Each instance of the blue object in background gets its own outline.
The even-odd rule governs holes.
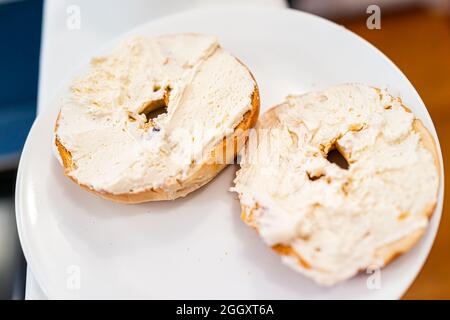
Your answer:
[[[0,1],[0,170],[11,169],[17,166],[20,153],[29,130],[35,117],[36,111],[41,31],[43,0],[28,0],[26,1],[16,1],[8,2]]]

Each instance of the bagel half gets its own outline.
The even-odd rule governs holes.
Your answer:
[[[255,125],[259,112],[259,91],[254,77],[244,64],[221,48],[214,37],[196,34],[178,34],[152,38],[136,37],[129,39],[108,56],[93,59],[89,71],[73,83],[56,120],[54,141],[56,154],[64,168],[65,175],[84,189],[107,199],[125,203],[136,203],[161,200],[170,200],[185,196],[210,181],[228,164],[232,163],[240,149],[245,144],[248,129]]]
[[[285,264],[322,285],[329,286],[345,280],[364,270],[383,267],[397,256],[411,249],[425,231],[436,204],[439,185],[439,157],[433,137],[423,125],[400,100],[389,95],[386,91],[359,84],[338,85],[323,91],[288,97],[286,102],[267,111],[260,119],[243,152],[243,159],[232,190],[238,193],[242,210],[242,218],[247,224],[256,229],[264,241],[281,256]],[[327,160],[329,152],[336,148],[349,164],[347,169]]]

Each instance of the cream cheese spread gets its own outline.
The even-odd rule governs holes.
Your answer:
[[[87,73],[75,80],[70,88],[70,94],[63,100],[55,135],[60,142],[70,153],[75,167],[67,174],[79,183],[95,190],[115,194],[137,193],[152,188],[163,188],[167,182],[186,179],[194,166],[201,165],[204,152],[217,144],[242,121],[245,113],[252,108],[251,99],[256,85],[249,71],[235,58],[220,47],[215,37],[195,34],[180,34],[153,38],[134,37],[127,40],[107,56],[94,58]],[[150,119],[149,114],[152,109],[165,107],[167,111]]]
[[[401,100],[391,97],[387,92],[363,85],[338,85],[324,91],[289,97],[285,103],[266,113],[258,125],[256,134],[250,137],[233,190],[238,193],[246,213],[264,241],[270,246],[280,245],[292,248],[298,256],[283,255],[283,261],[291,267],[324,285],[331,285],[348,278],[369,267],[381,266],[385,263],[377,255],[378,249],[427,226],[428,219],[427,215],[436,203],[439,178],[434,156],[421,142],[421,135],[414,130],[415,116],[403,107]],[[348,170],[326,159],[328,152],[336,147],[349,163]],[[299,263],[298,257],[302,258],[303,263]]]

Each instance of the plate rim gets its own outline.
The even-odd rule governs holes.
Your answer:
[[[438,195],[435,209],[433,213],[432,218],[437,220],[434,229],[430,224],[427,228],[426,234],[432,232],[432,238],[430,243],[426,245],[426,253],[422,260],[417,265],[417,271],[409,277],[406,286],[395,295],[392,299],[400,299],[410,287],[419,274],[428,258],[434,244],[440,225],[442,214],[445,179],[442,152],[439,139],[432,119],[425,104],[416,89],[399,67],[380,50],[365,39],[341,25],[317,15],[299,10],[289,8],[269,7],[261,5],[235,5],[220,5],[190,9],[171,14],[165,15],[153,20],[145,22],[119,34],[110,40],[99,45],[97,49],[87,56],[81,57],[80,62],[63,80],[53,95],[48,101],[47,105],[55,105],[60,95],[73,77],[74,74],[86,68],[86,59],[106,51],[125,38],[148,28],[153,24],[159,23],[163,20],[177,19],[177,17],[188,15],[212,12],[222,12],[225,10],[232,12],[236,10],[245,10],[273,12],[277,11],[281,14],[292,14],[301,17],[315,20],[323,24],[324,23],[335,29],[340,29],[374,51],[390,65],[410,86],[413,94],[417,97],[419,102],[424,106],[424,114],[428,119],[432,126],[431,128],[427,127],[431,132],[435,140],[439,155],[441,178],[440,176]],[[42,118],[53,116],[52,108],[46,108],[45,110],[41,110],[33,123],[25,142],[18,166],[15,193],[15,207],[17,228],[22,249],[28,265],[33,273],[34,277],[47,299],[54,299],[55,297],[52,292],[47,286],[33,256],[29,238],[26,234],[23,220],[26,215],[20,195],[24,184],[23,179],[24,167],[29,157],[26,152],[32,135]]]

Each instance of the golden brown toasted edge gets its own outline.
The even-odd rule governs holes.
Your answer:
[[[424,235],[427,227],[418,229],[408,235],[396,240],[377,249],[375,253],[375,258],[383,263],[384,267],[396,258],[412,249],[419,239]],[[435,140],[427,128],[423,124],[421,120],[416,118],[413,123],[413,130],[419,134],[422,145],[430,152],[433,157],[437,172],[439,181],[438,186],[440,183],[440,163],[438,150]],[[281,255],[289,256],[297,260],[298,265],[306,269],[311,269],[311,264],[302,257],[300,253],[296,252],[291,246],[279,244],[271,247],[274,251]],[[270,109],[262,115],[257,125],[257,128],[272,127],[278,120],[276,112],[286,104],[281,104]],[[241,204],[241,218],[245,223],[253,228],[258,232],[258,227],[254,219],[254,211],[260,207],[256,202],[255,207],[251,208]],[[423,216],[430,219],[434,211],[437,204],[437,200],[423,212]],[[413,112],[402,103],[403,108],[408,112]]]
[[[272,128],[276,126],[279,122],[278,118],[277,113],[280,109],[288,105],[284,103],[273,107],[266,111],[260,118],[256,126],[256,130],[261,129],[268,128]],[[291,246],[282,244],[276,244],[271,247],[274,251],[280,255],[285,256],[290,256],[295,259],[296,259],[299,266],[305,269],[311,269],[311,264],[302,257],[300,253],[296,252]],[[254,229],[259,233],[258,225],[256,224],[254,215],[254,211],[260,209],[259,203],[255,203],[255,206],[251,208],[241,203],[241,219],[248,225]]]
[[[278,118],[277,113],[279,109],[286,106],[286,104],[281,104],[271,108],[265,112],[259,119],[256,124],[255,128],[256,132],[261,129],[270,128],[275,127],[279,122]],[[259,209],[259,204],[256,202],[255,207],[251,208],[246,206],[241,203],[241,219],[247,224],[257,230],[258,229],[254,221],[253,211]],[[247,144],[243,147],[245,148],[248,146]]]
[[[301,254],[294,250],[291,246],[282,244],[276,244],[271,247],[275,252],[282,256],[290,256],[296,260],[299,266],[305,269],[311,269],[311,264],[305,259],[301,255]],[[259,209],[259,205],[260,204],[256,203],[254,208],[250,208],[242,204],[241,205],[241,219],[248,225],[254,229],[259,233],[258,227],[254,220],[254,210]]]
[[[257,131],[260,129],[271,127],[274,127],[278,121],[277,112],[278,108],[282,107],[284,105],[282,104],[271,108],[264,113],[259,119],[256,124],[255,129]],[[247,224],[252,227],[258,232],[258,228],[254,220],[254,210],[259,209],[259,205],[257,202],[253,208],[248,207],[241,203],[241,219]],[[248,147],[247,143],[244,148]]]
[[[175,181],[164,188],[154,188],[137,193],[115,194],[95,190],[88,186],[81,184],[68,174],[74,169],[71,153],[66,149],[56,135],[55,140],[55,144],[59,154],[63,163],[65,175],[84,189],[97,195],[103,198],[123,203],[139,203],[152,201],[171,200],[184,196],[206,184],[212,179],[235,158],[248,137],[248,130],[254,126],[257,120],[259,114],[260,104],[259,89],[253,76],[250,72],[255,83],[255,87],[252,95],[251,110],[244,114],[243,119],[236,127],[231,135],[225,138],[211,150],[210,156],[186,181]],[[226,152],[226,160],[219,163],[214,160],[217,154],[226,149],[226,141],[234,141],[234,153]],[[59,115],[55,125],[55,133],[58,127]]]
[[[375,255],[375,257],[380,259],[386,265],[393,261],[397,257],[411,249],[423,235],[426,231],[426,227],[417,230],[412,233],[386,245],[377,249]],[[438,176],[438,189],[440,184],[440,163],[438,151],[436,143],[432,135],[419,119],[415,119],[413,123],[413,128],[415,132],[419,134],[422,145],[430,152],[433,157]],[[428,219],[432,216],[437,204],[437,196],[438,190],[436,190],[436,200],[421,214]],[[404,107],[406,111],[410,110]]]
[[[422,145],[430,152],[433,157],[434,161],[437,170],[439,181],[440,179],[441,172],[440,163],[440,159],[437,147],[436,142],[429,130],[424,126],[421,120],[417,119],[415,119],[413,123],[413,127],[415,132],[417,132],[420,136]]]

